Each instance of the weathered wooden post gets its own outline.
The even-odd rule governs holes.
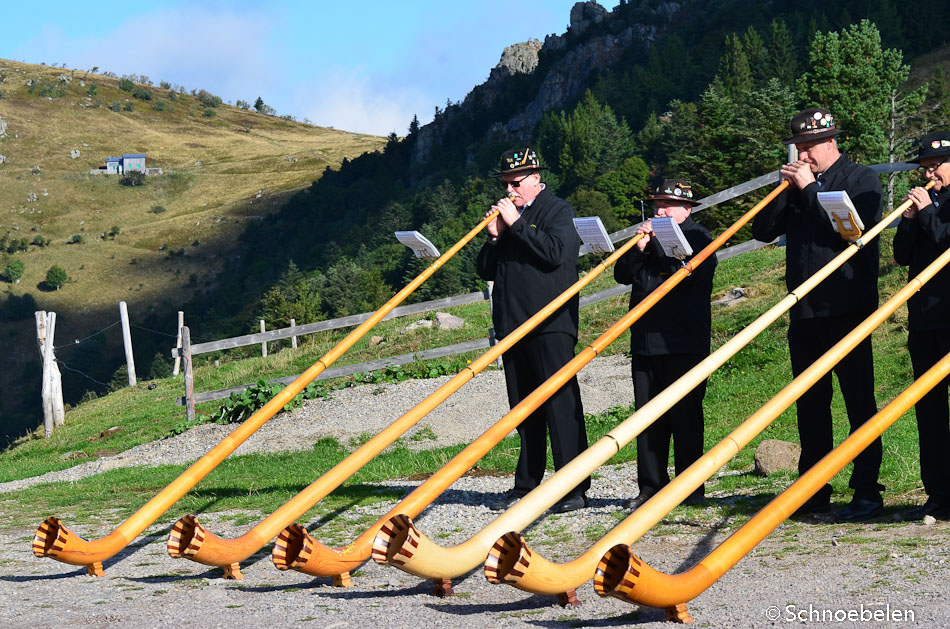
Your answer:
[[[185,401],[188,422],[195,421],[194,379],[190,335],[190,329],[186,326],[181,327],[182,347],[180,353],[183,359],[184,371]]]
[[[267,358],[267,343],[265,340],[261,345],[262,358]],[[266,332],[266,327],[265,322],[262,318],[260,321],[260,329],[261,333]]]
[[[55,327],[55,312],[35,311],[38,348],[43,361],[43,369],[41,387],[41,396],[43,408],[45,436],[52,436],[53,426],[64,426],[64,407],[62,397],[62,386],[61,377],[53,350],[53,343]]]
[[[55,357],[54,348],[56,313],[50,311],[47,315],[47,323],[46,342],[50,349],[50,400],[54,426],[63,426],[65,414],[62,391],[62,383],[61,374]]]
[[[42,404],[44,420],[44,434],[46,438],[51,437],[53,432],[53,420],[50,387],[50,364],[51,352],[49,349],[49,345],[46,341],[46,324],[47,322],[46,311],[36,311],[35,316],[38,346],[43,360],[41,391]]]
[[[182,336],[181,329],[184,324],[184,315],[183,311],[178,311],[178,318],[176,344],[176,348],[181,349],[182,345]],[[173,372],[173,376],[177,376],[180,370],[181,354],[179,353],[175,358]]]
[[[133,354],[127,305],[125,301],[119,301],[120,317],[122,326],[123,340],[127,363],[128,379],[129,386],[135,386],[137,381],[135,371],[134,358]]]
[[[291,337],[292,348],[295,349],[298,347],[297,340],[297,336],[295,335]],[[296,327],[295,323],[295,319],[291,318],[293,319],[290,319],[290,327],[292,328]]]

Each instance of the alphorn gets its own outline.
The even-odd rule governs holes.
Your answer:
[[[593,270],[481,356],[466,367],[434,392],[344,459],[266,518],[236,539],[227,539],[217,536],[202,525],[194,514],[183,516],[173,527],[167,540],[167,550],[172,557],[189,559],[202,564],[224,568],[226,578],[241,579],[240,562],[251,556],[312,507],[344,482],[482,370],[488,366],[539,324],[577,295],[581,289],[607,267],[600,265]],[[336,584],[350,585],[348,569],[333,573]],[[623,248],[631,247],[639,239],[632,239]]]
[[[331,576],[337,585],[352,585],[348,574],[370,558],[374,539],[387,520],[394,515],[405,513],[415,516],[436,498],[483,455],[479,454],[473,461],[466,456],[465,463],[455,464],[451,461],[410,494],[348,546],[337,549],[330,549],[313,538],[301,524],[293,523],[281,532],[272,552],[273,563],[280,570],[292,569],[315,576]],[[618,260],[642,238],[642,234],[637,234],[587,273],[561,295],[506,336],[496,345],[419,405],[427,404],[426,413],[467,382],[557,309]],[[500,435],[502,439],[511,429],[507,429]]]
[[[578,473],[576,464],[582,453],[540,486],[522,498],[511,508],[487,526],[476,536],[453,548],[444,548],[423,535],[404,513],[390,519],[377,536],[374,544],[373,557],[377,562],[388,562],[409,573],[443,583],[474,568],[486,558],[494,540],[513,526],[524,526],[534,520],[577,485],[590,472]],[[517,421],[503,423],[503,429],[508,431],[527,415],[520,407],[530,404],[528,412],[546,399],[552,389],[559,387],[636,321],[663,296],[667,294],[695,268],[710,256],[737,231],[789,185],[784,180],[741,218],[715,239],[606,331],[588,347],[518,405],[508,414],[516,417]],[[516,520],[510,515],[515,509],[522,517]],[[620,449],[611,447],[610,456]]]
[[[106,537],[95,540],[87,540],[68,529],[58,517],[51,516],[41,524],[34,535],[32,549],[35,556],[52,558],[65,563],[86,566],[88,575],[104,576],[102,562],[117,554],[209,473],[258,429],[357,342],[391,311],[431,276],[494,219],[498,214],[497,210],[484,218],[481,222],[347,336],[206,454],[199,459]]]
[[[506,583],[529,592],[570,596],[577,587],[592,578],[602,555],[617,543],[631,539],[627,523],[650,522],[649,526],[636,526],[640,536],[689,495],[677,491],[675,500],[665,500],[662,507],[657,506],[662,492],[665,497],[682,485],[683,473],[653,497],[656,501],[646,503],[579,557],[564,564],[550,562],[527,546],[519,532],[527,522],[519,519],[519,528],[512,527],[495,541],[484,567],[485,577],[492,583]],[[576,464],[584,467],[576,473],[586,473],[602,465],[714,371],[740,350],[851,257],[866,243],[878,235],[910,205],[907,201],[865,233],[860,240],[850,245],[818,271],[780,301],[611,431],[603,438],[575,459],[559,473]],[[690,486],[695,490],[706,479]],[[550,484],[557,478],[556,474],[545,482]],[[512,508],[519,509],[520,502]]]
[[[672,610],[685,622],[690,620],[685,604],[705,591],[778,526],[789,517],[824,485],[906,412],[915,403],[950,374],[950,355],[949,353],[884,408],[863,424],[841,443],[774,499],[701,561],[685,573],[670,575],[658,572],[633,554],[629,545],[624,544],[613,547],[602,559],[595,578],[595,589],[599,594],[613,596],[629,602]]]

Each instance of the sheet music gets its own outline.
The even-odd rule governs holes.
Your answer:
[[[693,250],[686,240],[678,223],[669,217],[659,217],[651,220],[654,236],[667,256],[676,258],[682,260],[693,254]]]
[[[593,216],[591,217],[579,217],[573,219],[574,225],[585,246],[586,252],[608,253],[614,251],[614,247],[599,216]]]
[[[851,231],[856,227],[858,231],[864,231],[864,226],[849,196],[846,191],[829,191],[827,192],[818,192],[817,195],[819,203],[828,215],[831,222],[836,231],[840,231],[833,217],[836,216],[841,220],[846,230]]]
[[[417,257],[425,259],[431,259],[438,258],[440,254],[437,248],[426,238],[417,231],[398,231],[394,234],[400,242],[411,249]]]

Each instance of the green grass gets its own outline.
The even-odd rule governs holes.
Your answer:
[[[61,454],[79,451],[85,459],[153,440],[181,418],[182,409],[174,406],[174,396],[180,394],[180,382],[167,379],[152,392],[139,385],[82,405],[67,414],[67,425],[55,433],[53,439],[25,441],[0,454],[0,481],[21,478],[72,465],[83,458],[63,460]],[[345,456],[349,449],[332,440],[321,440],[311,451],[289,454],[258,454],[229,458],[177,504],[174,512],[211,512],[234,509],[270,513]],[[705,403],[706,417],[705,447],[710,449],[792,379],[786,346],[787,316],[772,326],[710,377]],[[184,466],[118,469],[69,484],[49,484],[3,495],[7,521],[20,523],[33,522],[52,513],[106,513],[115,518],[126,517],[183,470]],[[751,298],[733,307],[715,309],[713,320],[714,348],[786,294],[782,271],[783,250],[766,250],[734,258],[721,264],[714,285],[717,294],[739,285],[751,290]],[[393,449],[377,457],[305,517],[325,523],[354,505],[401,497],[401,490],[379,488],[366,483],[436,471],[463,448],[459,446],[412,452],[401,442]],[[920,489],[916,428],[912,410],[885,433],[881,481],[888,487],[887,500],[917,499]],[[878,403],[882,407],[912,381],[906,349],[906,309],[902,308],[873,335]],[[707,489],[739,496],[731,509],[750,513],[794,480],[794,473],[765,479],[743,472],[711,480]],[[756,443],[771,438],[798,441],[793,408],[789,408],[758,436],[725,468],[749,472]],[[480,468],[510,474],[518,457],[518,439],[506,437],[479,464]],[[626,311],[626,298],[617,298],[582,316],[585,336],[593,337],[605,327],[599,320],[612,322]],[[892,264],[887,232],[882,253],[881,301],[903,284],[907,272]],[[588,418],[588,434],[592,443],[633,412],[628,408],[616,408]],[[847,437],[848,424],[843,402],[836,392],[833,403],[836,443]],[[847,496],[848,467],[831,482],[840,494]],[[633,445],[624,447],[610,462],[635,460]],[[201,367],[201,382],[225,380],[211,368]],[[473,338],[482,333],[488,320],[462,328]],[[250,369],[240,361],[225,364],[217,371]],[[114,425],[122,431],[102,439],[97,436]],[[433,334],[425,343],[445,344],[445,337]],[[626,351],[622,339],[612,345],[613,351]],[[248,360],[261,369],[273,363]]]

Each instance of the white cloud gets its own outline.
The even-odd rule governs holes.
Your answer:
[[[194,8],[157,10],[130,18],[115,29],[100,36],[72,36],[61,27],[45,26],[37,37],[19,46],[15,56],[37,62],[66,63],[68,67],[88,69],[94,66],[117,73],[147,75],[156,85],[161,79],[183,85],[188,89],[206,89],[228,99],[252,99],[260,93],[265,94],[279,81],[280,63],[266,54],[273,25],[264,14],[237,15]]]
[[[334,68],[314,83],[298,88],[294,94],[292,108],[318,125],[385,136],[395,131],[400,136],[405,135],[413,115],[417,115],[423,124],[432,118],[432,95],[420,93],[411,87],[385,86],[381,82],[352,69]]]

